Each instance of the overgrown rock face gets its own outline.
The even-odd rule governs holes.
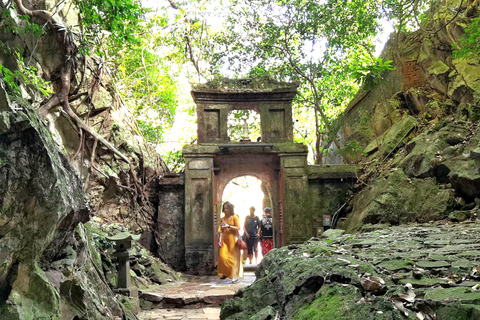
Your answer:
[[[0,243],[0,255],[0,319],[72,319],[76,316],[80,319],[111,319],[115,316],[122,316],[123,311],[103,279],[102,266],[93,264],[91,260],[92,252],[80,223],[88,221],[90,211],[82,187],[82,183],[36,113],[27,107],[12,108],[2,90],[3,95],[0,106]]]
[[[92,129],[93,134],[84,129],[79,130],[78,125],[58,106],[51,109],[45,116],[49,130],[57,143],[61,145],[68,160],[84,184],[86,192],[96,216],[102,217],[106,222],[121,222],[136,231],[153,226],[158,200],[155,184],[164,171],[168,171],[164,162],[153,146],[140,135],[132,112],[124,105],[115,88],[112,75],[101,58],[92,55],[86,56],[74,55],[75,66],[72,70],[71,85],[67,88],[69,104],[82,122]],[[4,32],[0,32],[0,40],[5,48],[21,48],[21,57],[30,62],[38,71],[38,77],[51,82],[51,86],[57,93],[62,86],[60,71],[66,59],[63,55],[55,36],[51,30],[39,36],[34,36],[30,30],[31,25],[21,18],[19,11],[5,7],[0,9],[6,16]],[[42,10],[53,15],[57,22],[69,28],[78,24],[79,14],[73,0],[55,1],[34,0],[22,2],[28,9]],[[42,94],[37,86],[30,84],[21,84],[21,98],[27,101],[33,108],[42,109],[48,99]],[[13,71],[19,68],[16,56],[7,50],[0,52],[0,63]],[[38,26],[47,29],[42,21]],[[32,23],[39,23],[37,19],[33,19]],[[18,30],[11,33],[7,30]]]
[[[389,319],[453,319],[460,320],[475,319],[480,316],[479,307],[480,293],[478,289],[480,253],[476,235],[480,230],[479,223],[452,224],[429,224],[393,227],[356,235],[345,234],[340,230],[328,230],[324,235],[324,239],[313,239],[301,245],[296,245],[275,249],[266,255],[257,273],[257,280],[250,286],[239,291],[234,299],[223,302],[221,313],[221,320],[262,319],[332,319],[340,320]]]
[[[422,222],[446,218],[453,210],[465,211],[474,210],[466,216],[473,217],[478,207],[475,199],[480,199],[480,181],[479,164],[475,151],[480,141],[480,136],[476,122],[479,118],[478,106],[480,102],[479,67],[478,59],[453,57],[452,51],[464,34],[463,30],[479,17],[478,3],[474,1],[440,1],[433,4],[421,29],[410,33],[401,33],[393,37],[387,45],[383,53],[384,60],[393,60],[396,70],[385,72],[383,80],[369,90],[361,90],[350,104],[345,117],[344,133],[347,140],[357,140],[364,146],[363,153],[357,160],[367,163],[364,175],[360,177],[365,187],[351,202],[353,209],[342,226],[349,232],[361,230],[364,223],[396,224],[415,221]]]
[[[362,190],[354,199],[352,203],[354,210],[348,215],[347,222],[338,226],[347,230],[347,232],[359,231],[363,224],[377,224],[375,223],[395,225],[412,222],[420,222],[422,223],[434,220],[440,220],[446,218],[450,209],[454,206],[454,195],[452,190],[443,188],[436,184],[435,178],[422,179],[408,178],[402,170],[397,168],[390,173],[376,180],[373,185]]]
[[[402,33],[390,39],[383,53],[384,60],[392,60],[396,70],[384,72],[384,80],[369,90],[360,90],[348,107],[344,128],[346,140],[356,139],[365,145],[379,137],[402,118],[402,113],[406,113],[424,120],[430,120],[441,116],[446,112],[458,112],[458,116],[478,120],[477,104],[480,98],[480,87],[478,80],[480,65],[475,59],[452,57],[452,50],[463,36],[463,31],[479,14],[476,1],[437,1],[427,15],[427,23],[423,25],[423,30],[407,33]],[[397,143],[403,137],[397,137]]]

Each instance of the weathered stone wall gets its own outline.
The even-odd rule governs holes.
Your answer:
[[[356,182],[357,173],[361,168],[351,165],[332,165],[328,166],[309,166],[308,174],[309,184],[309,205],[306,206],[306,218],[309,223],[305,233],[313,237],[331,227],[331,225],[324,229],[324,215],[330,216],[330,224],[335,217],[336,223],[339,219],[345,204],[349,199]]]
[[[242,79],[237,80],[225,79],[210,82],[206,84],[193,84],[192,95],[197,105],[197,134],[199,143],[225,143],[229,142],[227,123],[229,112],[233,110],[254,110],[259,113],[260,118],[261,140],[268,143],[289,142],[293,141],[293,130],[291,102],[296,93],[297,84],[277,82],[268,78]]]
[[[185,185],[183,175],[167,176],[160,179],[159,204],[156,222],[156,232],[158,232],[158,248],[156,248],[158,254],[166,263],[177,271],[181,271],[185,269]]]

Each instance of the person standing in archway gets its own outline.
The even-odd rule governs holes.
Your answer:
[[[245,218],[244,225],[244,230],[246,238],[247,248],[247,256],[250,261],[250,265],[252,262],[253,254],[255,254],[255,263],[259,262],[258,261],[258,242],[260,235],[260,220],[258,216],[255,216],[255,207],[251,206],[250,209],[250,214]]]
[[[268,206],[264,210],[265,215],[260,222],[261,237],[262,249],[262,255],[265,256],[273,247],[273,220],[271,214],[271,210]]]
[[[236,239],[239,235],[240,226],[239,217],[234,212],[234,205],[227,201],[223,204],[222,211],[225,215],[221,219],[218,231],[220,233],[219,244],[220,249],[219,251],[218,274],[221,279],[230,278],[224,282],[229,283],[237,282],[239,278],[243,278],[243,268],[240,250],[235,245]]]

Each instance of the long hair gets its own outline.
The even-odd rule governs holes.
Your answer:
[[[234,212],[234,205],[227,201],[223,204],[222,208],[222,212],[225,213],[225,207],[228,207],[230,214],[232,215],[236,214]]]

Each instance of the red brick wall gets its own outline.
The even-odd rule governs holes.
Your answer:
[[[423,69],[414,61],[407,61],[403,62],[403,68],[404,90],[407,90],[412,87],[416,87],[423,86],[425,83],[425,78]]]

